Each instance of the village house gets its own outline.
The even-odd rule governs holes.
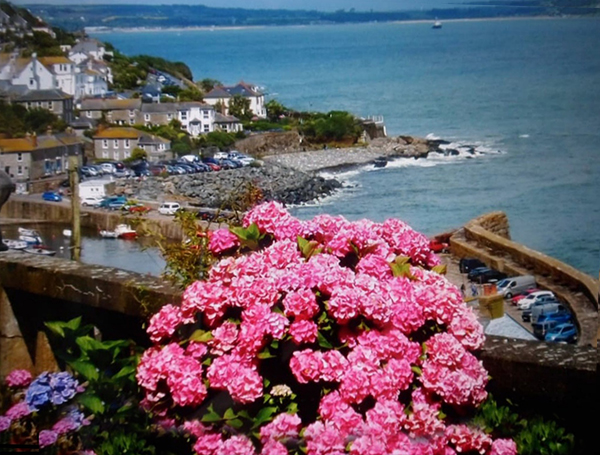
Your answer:
[[[221,113],[216,112],[215,115],[214,125],[214,129],[226,132],[233,133],[243,131],[243,126],[239,119],[234,116],[219,114]]]
[[[70,132],[56,134],[34,135],[28,135],[24,138],[0,139],[0,166],[11,178],[16,183],[16,193],[40,192],[55,187],[58,182],[65,179],[68,166],[68,160],[70,156],[83,156],[83,140]]]
[[[187,131],[192,137],[197,137],[201,134],[205,134],[214,131],[214,126],[215,112],[214,108],[210,105],[199,102],[181,102],[177,104],[178,119],[181,123],[182,130]]]
[[[264,99],[264,94],[260,91],[259,87],[241,81],[241,82],[233,86],[218,86],[214,88],[204,96],[205,102],[213,106],[221,105],[224,110],[220,113],[228,116],[230,103],[234,96],[238,95],[250,101],[250,109],[255,116],[261,118],[266,118],[266,109]]]
[[[101,42],[95,39],[85,39],[80,41],[71,48],[68,55],[69,59],[79,65],[84,61],[90,58],[101,62],[104,58],[104,54],[113,55],[113,52],[107,51],[105,45]]]
[[[91,98],[81,100],[80,107],[80,116],[90,119],[99,120],[104,117],[109,123],[113,123],[119,125],[132,125],[136,123],[136,118],[141,108],[142,104],[141,99],[112,99]]]
[[[96,159],[108,159],[121,161],[131,157],[132,151],[136,148],[140,148],[147,152],[147,160],[150,162],[172,158],[171,145],[170,141],[151,134],[133,128],[125,127],[113,127],[102,129],[93,137],[94,143],[94,154]]]
[[[67,123],[70,123],[73,119],[73,97],[57,89],[51,89],[47,90],[29,90],[19,96],[14,97],[11,101],[15,104],[21,104],[28,110],[36,108],[45,109],[56,115]]]

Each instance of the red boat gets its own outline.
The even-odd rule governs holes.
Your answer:
[[[124,224],[120,224],[118,225],[117,225],[114,231],[116,234],[118,238],[127,239],[136,239],[138,235],[137,232],[128,225]]]

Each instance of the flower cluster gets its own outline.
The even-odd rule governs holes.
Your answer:
[[[39,433],[26,435],[28,441],[37,439],[39,446],[43,448],[57,444],[61,437],[66,437],[78,431],[81,427],[90,424],[89,420],[72,403],[73,398],[84,390],[83,386],[68,372],[43,372],[34,379],[29,371],[23,370],[14,370],[5,379],[5,383],[14,393],[14,402],[0,419],[0,433],[8,431],[18,434],[19,427],[32,428]],[[25,420],[30,420],[33,425],[28,425]]]
[[[213,232],[209,246],[222,258],[211,268],[208,280],[195,282],[184,291],[181,307],[167,305],[149,321],[148,333],[155,345],[144,353],[137,371],[138,382],[146,394],[146,404],[159,416],[176,418],[194,439],[194,450],[201,455],[240,454],[322,454],[385,455],[393,453],[420,454],[447,454],[470,451],[496,455],[517,453],[514,441],[495,440],[474,428],[453,425],[441,407],[473,408],[486,399],[487,372],[473,353],[484,341],[483,331],[471,309],[466,306],[459,290],[438,272],[439,258],[430,250],[427,238],[397,219],[379,223],[364,220],[353,222],[324,214],[304,222],[290,215],[280,203],[262,203],[247,213],[242,223],[248,234],[235,229]],[[286,394],[271,394],[271,390],[286,390]]]

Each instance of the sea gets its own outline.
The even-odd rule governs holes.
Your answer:
[[[548,18],[538,19],[445,21],[441,29],[433,29],[430,22],[390,23],[181,30],[136,30],[93,33],[94,37],[112,44],[125,55],[149,54],[188,64],[196,80],[211,78],[231,85],[243,80],[261,86],[267,100],[274,99],[295,110],[318,111],[346,110],[360,117],[383,116],[388,136],[407,135],[443,139],[459,154],[430,154],[427,159],[400,159],[376,169],[370,166],[334,175],[344,183],[344,188],[331,197],[289,210],[302,220],[324,213],[343,216],[350,220],[399,218],[429,236],[457,228],[479,215],[500,210],[507,214],[513,240],[558,259],[594,277],[600,274],[600,54],[600,18]]]

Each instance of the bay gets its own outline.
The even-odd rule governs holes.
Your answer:
[[[268,99],[273,98],[296,110],[346,110],[360,116],[383,115],[389,135],[409,135],[439,137],[460,145],[475,146],[478,153],[469,160],[466,153],[456,157],[431,156],[426,160],[396,162],[376,171],[369,169],[337,176],[347,182],[347,189],[333,198],[308,206],[290,208],[302,220],[323,213],[382,221],[393,216],[404,220],[414,228],[429,235],[455,228],[482,214],[500,209],[508,214],[512,239],[563,261],[597,278],[600,268],[600,209],[597,200],[600,190],[599,129],[600,109],[600,55],[595,48],[600,39],[600,20],[573,18],[445,22],[442,29],[433,30],[430,23],[385,23],[294,27],[118,32],[95,34],[98,39],[109,42],[126,55],[149,54],[187,63],[196,79],[213,78],[229,84],[244,80],[264,86]]]

